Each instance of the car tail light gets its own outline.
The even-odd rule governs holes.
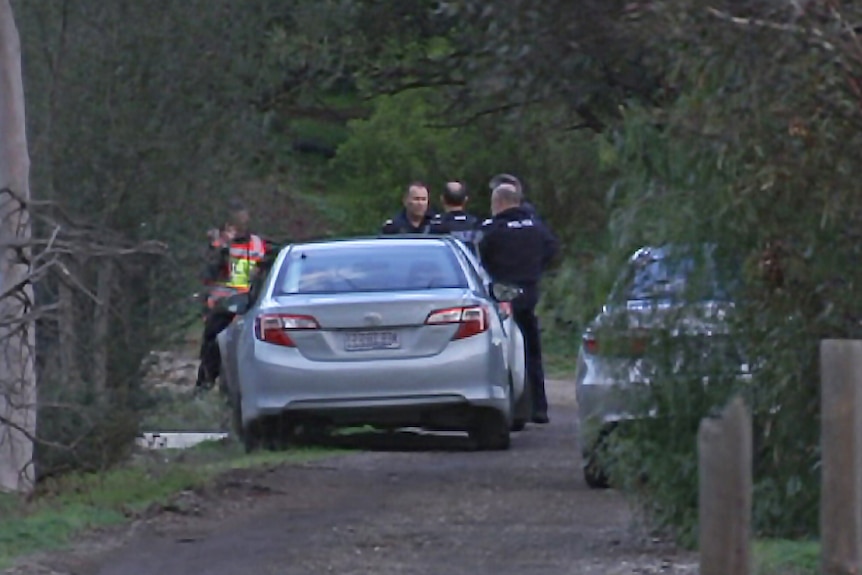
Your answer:
[[[583,339],[584,350],[591,354],[597,354],[599,350],[599,344],[598,340],[594,334],[586,334]]]
[[[289,347],[296,347],[289,335],[290,331],[319,329],[319,325],[314,317],[304,315],[282,314],[262,314],[255,319],[255,335],[257,339],[269,343]]]
[[[460,307],[437,310],[430,313],[425,323],[429,325],[459,324],[458,330],[453,337],[454,340],[470,337],[487,331],[488,327],[488,311],[482,306],[472,306],[470,307]]]
[[[612,341],[609,347],[605,341],[605,353],[618,354],[616,353],[629,354],[637,356],[643,355],[646,351],[648,346],[648,339],[645,337],[634,337],[626,339]],[[598,337],[592,333],[588,333],[583,338],[583,345],[586,352],[594,355],[599,353],[601,348]]]

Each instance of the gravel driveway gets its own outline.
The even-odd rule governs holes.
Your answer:
[[[124,529],[98,534],[80,543],[73,551],[43,558],[17,573],[98,575],[252,575],[320,573],[394,575],[570,574],[599,575],[695,573],[694,558],[641,535],[618,492],[588,490],[580,475],[575,433],[573,385],[569,382],[549,382],[552,424],[515,434],[511,450],[504,452],[474,452],[465,438],[410,435],[377,440],[365,437],[349,439],[370,451],[266,470],[232,472],[206,492],[184,494],[173,506]]]

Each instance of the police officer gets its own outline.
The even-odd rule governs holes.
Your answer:
[[[492,191],[502,184],[509,184],[514,186],[524,199],[525,195],[524,187],[521,181],[515,175],[504,173],[500,173],[491,178],[489,182],[489,186]],[[535,218],[541,220],[533,204],[523,199],[522,200],[521,206],[525,209]]]
[[[417,181],[410,184],[403,198],[403,210],[393,218],[386,220],[381,229],[381,234],[396,234],[415,233],[424,234],[429,232],[430,224],[433,215],[429,210],[429,193],[427,187],[422,183]]]
[[[553,233],[522,204],[522,194],[516,186],[510,183],[503,183],[492,191],[491,206],[492,218],[483,222],[479,250],[484,267],[494,281],[516,285],[524,291],[512,302],[513,318],[522,331],[525,340],[527,372],[533,400],[532,422],[543,424],[549,422],[547,400],[545,391],[540,332],[535,310],[539,297],[539,281],[544,271],[559,249],[559,244]]]
[[[215,250],[209,263],[210,277],[217,277],[227,268],[227,278],[221,282],[223,287],[220,293],[222,298],[235,293],[249,292],[257,264],[263,259],[266,252],[266,244],[260,237],[249,232],[248,226],[250,217],[247,209],[239,200],[233,200],[230,204],[229,224],[226,228],[224,245]],[[197,390],[211,388],[220,372],[221,360],[216,336],[233,321],[234,314],[213,305],[206,316],[204,330],[200,352],[200,362],[196,384]]]
[[[429,233],[441,235],[449,234],[464,242],[473,253],[477,254],[476,244],[479,234],[480,220],[465,211],[468,195],[466,185],[460,182],[454,181],[447,183],[440,198],[444,212],[436,215],[431,219]]]

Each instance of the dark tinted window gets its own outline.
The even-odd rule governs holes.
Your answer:
[[[612,301],[619,302],[630,300],[646,300],[657,299],[694,301],[708,299],[729,299],[734,288],[737,269],[728,258],[718,258],[714,250],[707,248],[700,250],[678,248],[674,250],[664,249],[648,249],[637,252],[628,263],[622,275],[618,280],[611,297]]]
[[[415,290],[441,288],[467,288],[468,284],[457,258],[448,246],[430,242],[426,245],[388,244],[358,246],[347,244],[325,247],[315,246],[309,249],[294,249],[288,257],[280,273],[275,289],[275,295],[294,294]]]

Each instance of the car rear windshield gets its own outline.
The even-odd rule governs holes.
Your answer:
[[[440,244],[423,245],[380,245],[315,247],[308,249],[293,249],[281,270],[274,295],[419,290],[439,288],[468,288],[468,282],[455,255],[448,246]]]
[[[735,287],[733,266],[723,265],[713,256],[699,257],[688,254],[675,254],[669,257],[652,258],[647,256],[630,262],[618,282],[611,299],[616,301],[665,299],[694,301],[716,299],[723,300],[730,299]]]

